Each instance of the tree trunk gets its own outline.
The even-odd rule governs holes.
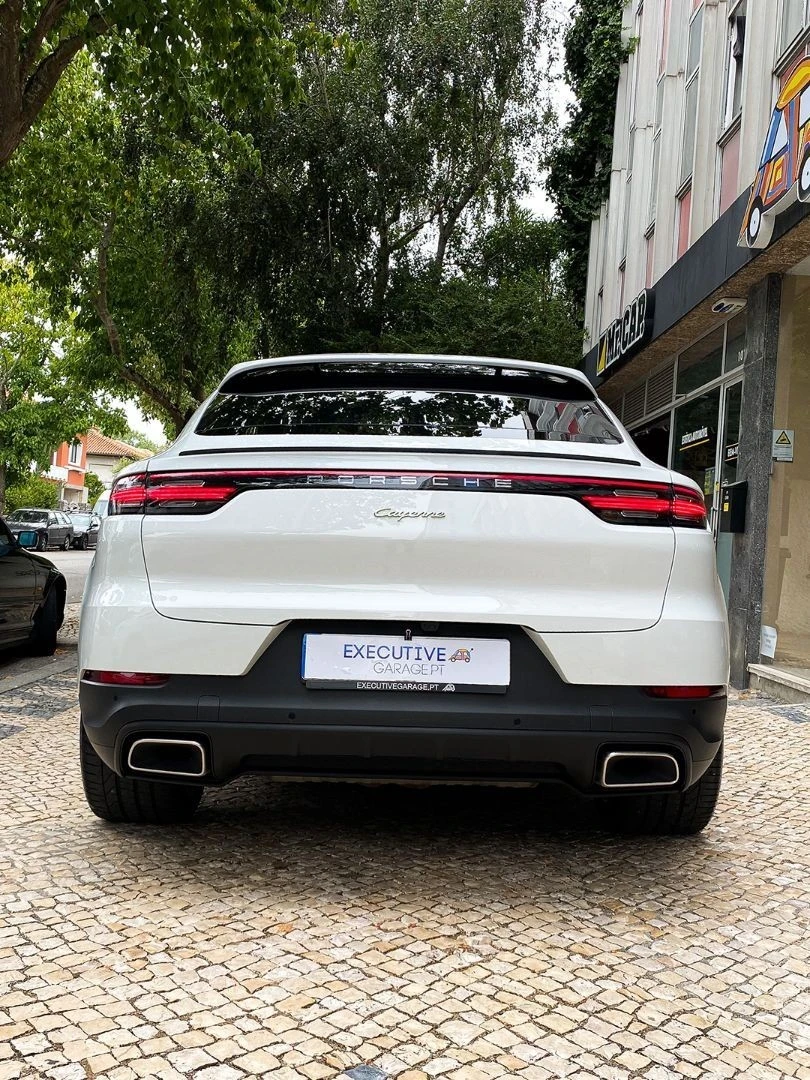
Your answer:
[[[389,242],[388,227],[383,214],[383,219],[380,229],[380,242],[377,254],[372,298],[370,328],[375,342],[379,345],[383,330],[385,319],[385,304],[389,285],[391,252]]]

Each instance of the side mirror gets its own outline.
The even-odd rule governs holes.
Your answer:
[[[24,531],[19,533],[17,538],[21,547],[28,549],[36,548],[38,539],[36,531]]]

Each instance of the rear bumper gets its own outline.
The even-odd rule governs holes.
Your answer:
[[[128,750],[136,736],[198,738],[206,748],[207,772],[201,782],[218,785],[246,772],[318,777],[354,777],[497,781],[559,781],[585,793],[604,793],[597,781],[600,762],[608,751],[625,748],[673,752],[681,768],[680,788],[691,786],[711,764],[722,739],[727,700],[722,694],[699,701],[653,700],[637,687],[573,685],[563,682],[526,633],[517,628],[500,628],[512,643],[512,683],[506,695],[307,690],[299,679],[301,633],[319,629],[317,624],[290,624],[243,677],[180,675],[158,688],[112,687],[82,680],[80,694],[83,723],[90,741],[107,766],[126,774]],[[484,629],[447,625],[440,633],[485,636]],[[340,630],[342,625],[330,622],[328,629]]]

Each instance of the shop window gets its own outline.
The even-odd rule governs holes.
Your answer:
[[[644,455],[663,467],[668,467],[671,421],[671,414],[666,414],[665,416],[648,425],[632,433],[633,440]]]
[[[688,249],[690,244],[691,207],[692,203],[692,192],[691,188],[678,200],[677,245],[677,258],[683,256]]]
[[[687,395],[722,375],[724,344],[724,327],[719,327],[680,355],[678,365],[676,392],[677,396]]]
[[[721,170],[719,211],[722,215],[735,201],[739,192],[739,165],[741,132],[739,127],[725,143],[721,149]]]

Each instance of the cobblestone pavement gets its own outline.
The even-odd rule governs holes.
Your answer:
[[[285,1080],[346,1076],[354,1080],[449,1078],[646,1077],[810,1078],[810,806],[808,709],[772,707],[765,699],[736,702],[730,719],[726,781],[718,815],[703,837],[692,840],[617,839],[601,832],[588,810],[523,791],[451,789],[433,791],[330,785],[277,786],[255,777],[208,796],[194,825],[171,829],[104,826],[85,809],[78,777],[73,679],[66,673],[0,696],[0,1077],[102,1078],[181,1077],[220,1080],[262,1075]]]

